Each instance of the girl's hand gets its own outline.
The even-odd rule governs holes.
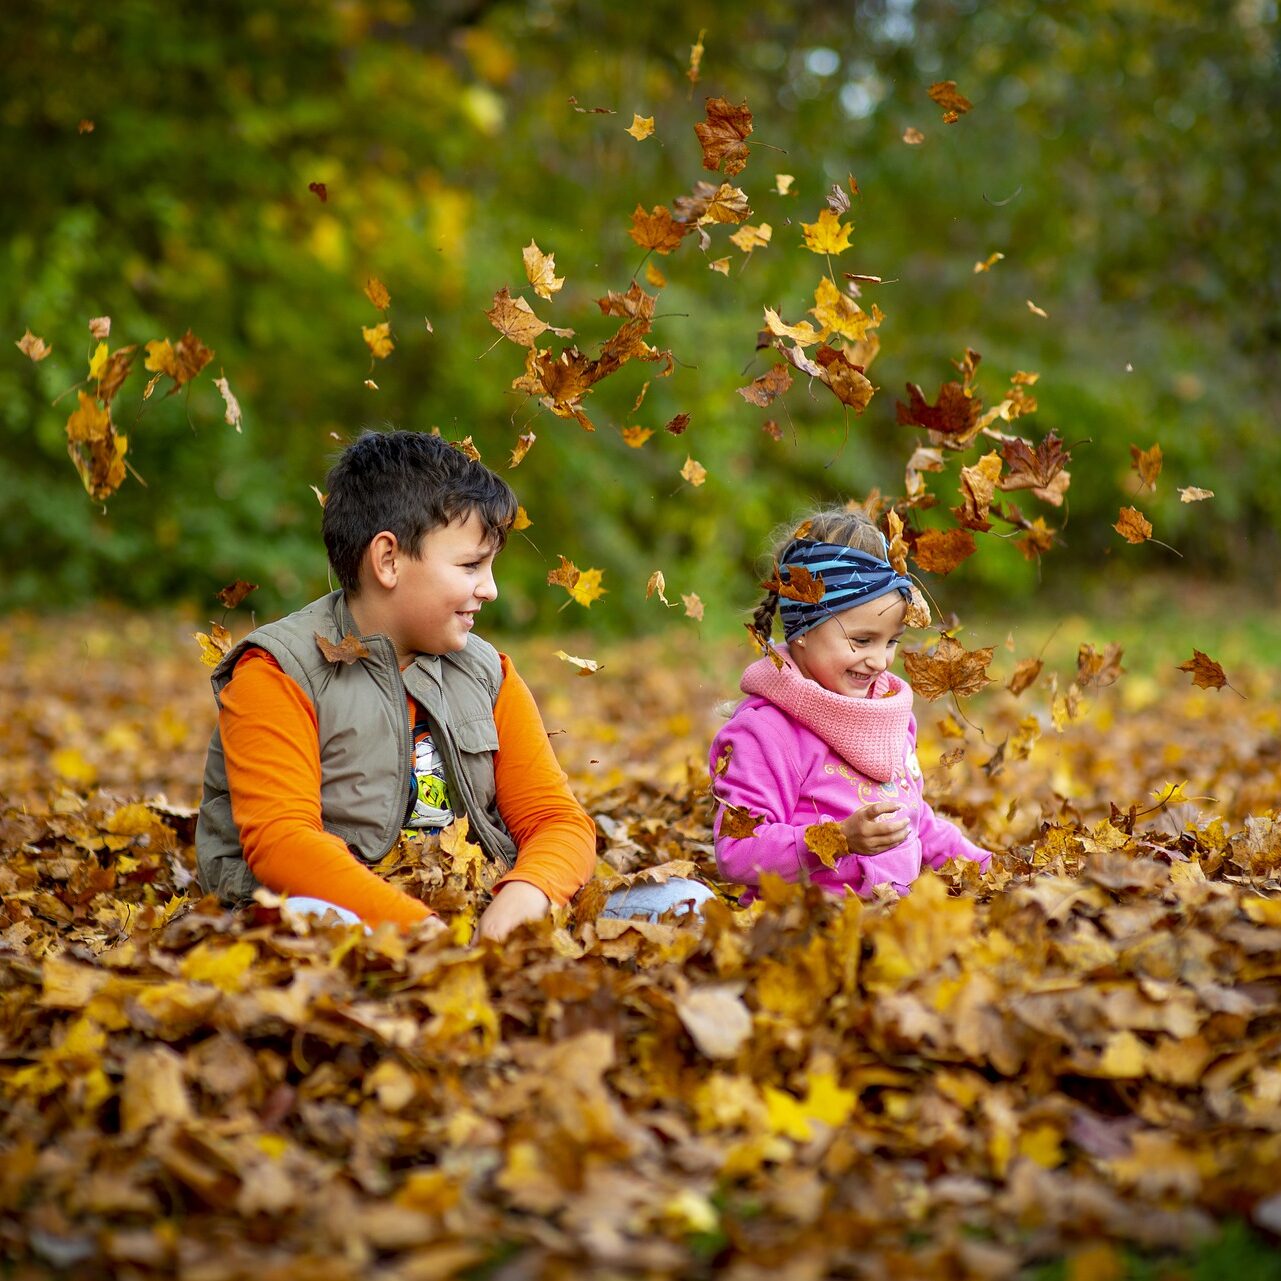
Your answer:
[[[502,886],[480,918],[474,942],[486,937],[500,942],[519,924],[546,916],[550,910],[550,900],[544,892],[528,882],[514,881]]]
[[[910,823],[906,818],[890,821],[884,820],[882,816],[901,810],[898,802],[882,802],[869,805],[857,811],[842,823],[841,827],[851,851],[865,855],[875,855],[899,845],[909,835]]]

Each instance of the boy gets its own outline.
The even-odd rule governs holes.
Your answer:
[[[504,480],[434,435],[368,431],[342,454],[329,476],[322,535],[341,588],[282,620],[257,628],[226,656],[211,676],[220,715],[209,747],[196,840],[200,883],[229,903],[246,900],[258,886],[335,905],[372,925],[389,920],[405,928],[435,918],[426,906],[380,878],[373,869],[405,827],[440,828],[466,813],[470,837],[506,870],[478,924],[478,936],[498,938],[568,901],[593,873],[595,825],[573,796],[551,749],[533,697],[508,658],[471,632],[477,615],[497,594],[492,567],[517,511],[515,496]],[[338,646],[353,633],[370,652],[350,663],[325,659],[319,640]]]

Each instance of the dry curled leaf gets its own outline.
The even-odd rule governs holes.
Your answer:
[[[242,420],[242,411],[237,398],[230,388],[228,380],[224,376],[214,380],[214,384],[225,402],[225,408],[224,421],[235,428],[237,432],[241,432]]]
[[[1205,689],[1220,689],[1229,684],[1223,668],[1206,654],[1194,648],[1192,658],[1179,665],[1176,669],[1191,674],[1193,686]]]
[[[238,579],[220,589],[216,598],[228,609],[236,609],[250,593],[258,589],[258,584],[252,583]]]
[[[359,637],[353,633],[347,633],[337,645],[323,635],[317,632],[314,636],[316,644],[326,661],[332,664],[340,663],[349,665],[370,655],[369,649]]]
[[[929,98],[944,110],[944,123],[954,123],[959,117],[972,109],[972,103],[957,90],[956,82],[950,80],[933,83],[928,90]]]
[[[1140,544],[1146,541],[1152,536],[1153,526],[1139,510],[1133,507],[1125,507],[1120,510],[1119,517],[1113,527],[1130,544]]]
[[[966,529],[957,528],[948,530],[928,529],[918,536],[912,548],[912,557],[923,571],[944,575],[951,572],[977,550],[973,535]]]
[[[579,676],[591,676],[601,669],[602,665],[595,660],[574,656],[561,649],[554,652],[555,657],[575,667]]]
[[[703,168],[714,171],[723,169],[726,176],[733,176],[743,170],[749,157],[749,149],[745,140],[753,131],[752,114],[745,101],[735,106],[722,97],[707,99],[705,120],[694,125],[701,146]]]
[[[555,254],[544,254],[533,239],[529,244],[522,249],[522,253],[527,279],[538,295],[548,300],[564,286],[564,278],[555,276]]]
[[[20,351],[34,362],[39,362],[47,358],[52,352],[52,347],[46,344],[43,339],[35,335],[28,328],[21,339],[17,340],[16,345]]]
[[[750,403],[765,408],[777,397],[789,389],[792,383],[792,378],[790,372],[785,364],[777,364],[764,374],[754,379],[748,386],[737,388],[738,394]]]
[[[681,469],[681,476],[694,487],[699,487],[705,483],[707,475],[706,468],[700,463],[688,455]]]
[[[1043,660],[1033,657],[1020,660],[1016,665],[1007,687],[1012,694],[1016,696],[1021,694],[1033,684],[1043,669]]]
[[[904,655],[904,667],[913,690],[929,702],[949,693],[962,697],[975,694],[993,681],[985,673],[994,653],[994,646],[967,651],[952,636],[944,635],[930,653],[909,653]]]
[[[364,287],[364,293],[374,307],[381,311],[386,312],[390,305],[390,295],[385,285],[377,276],[368,278]]]
[[[1202,501],[1214,497],[1214,491],[1196,487],[1184,487],[1178,489],[1181,503],[1188,503]]]
[[[1147,450],[1143,450],[1132,444],[1130,445],[1131,467],[1139,476],[1144,486],[1155,489],[1163,464],[1163,454],[1160,444],[1156,443]]]
[[[699,596],[695,593],[682,594],[682,601],[685,607],[685,616],[700,622],[704,620],[704,605]]]

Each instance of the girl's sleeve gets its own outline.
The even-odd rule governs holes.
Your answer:
[[[922,792],[918,833],[921,844],[923,861],[933,869],[939,868],[950,859],[964,859],[976,862],[986,873],[992,856],[990,852],[970,841],[954,823],[935,814]],[[916,744],[916,725],[914,717],[909,728],[909,752],[914,752]]]
[[[765,871],[795,882],[807,870],[823,866],[804,846],[805,825],[794,825],[787,820],[794,813],[800,790],[801,773],[775,727],[769,726],[769,714],[759,708],[740,709],[714,738],[709,759],[714,797],[719,801],[714,825],[716,862],[723,877],[733,883],[757,885]],[[751,836],[736,839],[723,834],[728,805],[762,820]]]
[[[315,708],[302,690],[264,650],[249,650],[220,695],[219,731],[224,750],[232,809],[248,867],[264,886],[278,893],[319,898],[350,910],[370,925],[390,921],[404,928],[433,915],[425,905],[384,880],[354,856],[340,837],[324,830],[321,813],[321,763]]]
[[[596,858],[595,823],[572,794],[566,776],[554,754],[533,695],[506,655],[500,655],[504,680],[493,709],[499,744],[494,763],[498,810],[517,844],[518,854],[514,867],[494,885],[494,890],[511,881],[525,881],[542,890],[555,905],[565,905],[593,874]]]

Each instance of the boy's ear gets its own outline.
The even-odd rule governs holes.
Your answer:
[[[403,552],[394,533],[384,530],[375,535],[366,549],[364,563],[371,583],[388,590],[396,586],[399,571],[398,562]]]

